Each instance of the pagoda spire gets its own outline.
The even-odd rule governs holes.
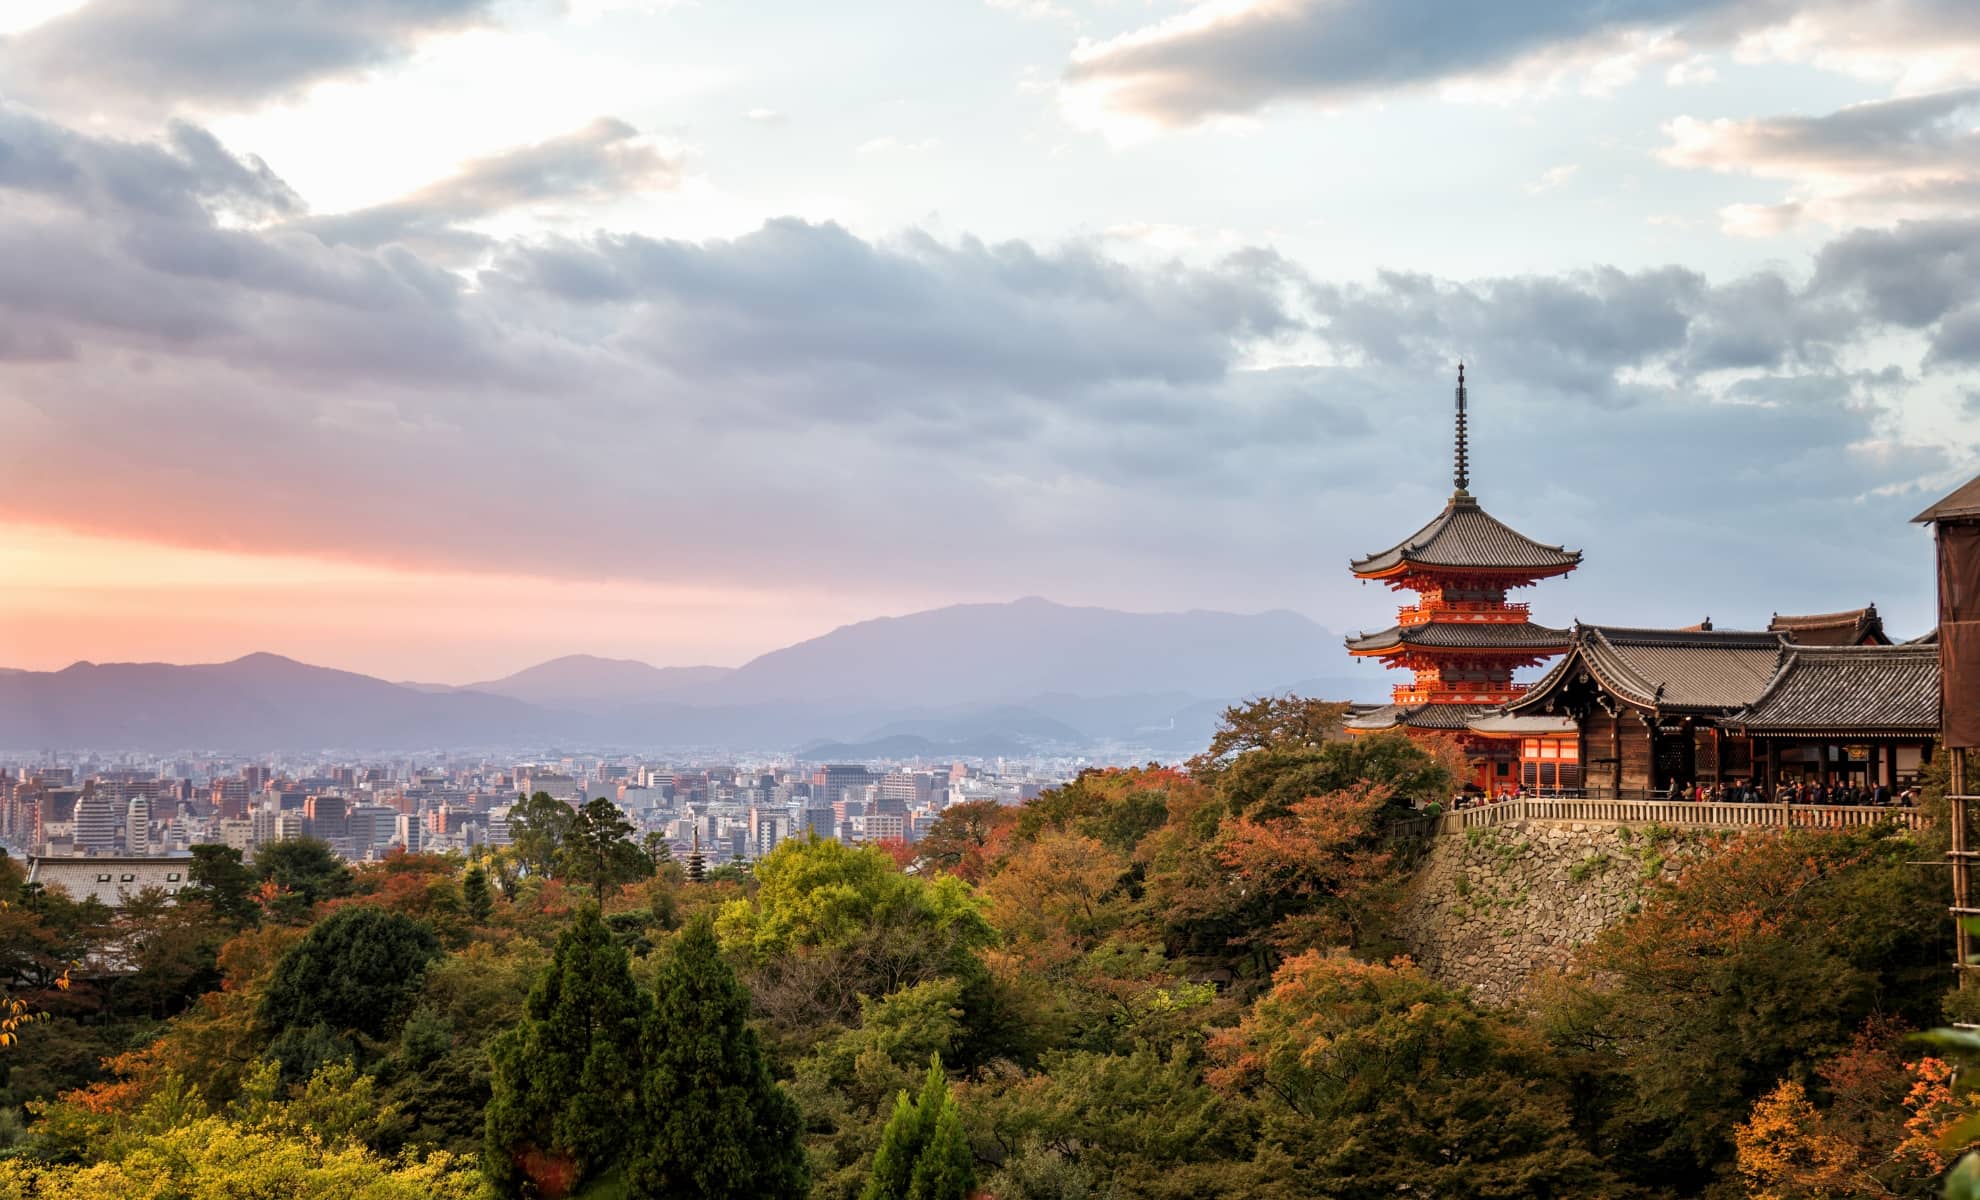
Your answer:
[[[1463,361],[1459,360],[1456,393],[1455,438],[1455,461],[1454,482],[1457,493],[1463,494],[1467,492],[1468,486],[1467,399]]]

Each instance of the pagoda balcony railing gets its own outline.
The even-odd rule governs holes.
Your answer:
[[[1505,704],[1523,695],[1528,689],[1527,685],[1465,687],[1455,684],[1443,684],[1436,686],[1423,686],[1416,684],[1402,684],[1392,688],[1392,703],[1399,705],[1412,705],[1442,703],[1459,704]]]
[[[1417,604],[1400,607],[1397,624],[1405,626],[1419,625],[1433,621],[1520,624],[1530,619],[1530,606],[1523,602],[1462,601],[1424,600]]]

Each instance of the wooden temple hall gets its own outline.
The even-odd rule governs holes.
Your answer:
[[[1941,667],[1936,635],[1894,645],[1874,607],[1833,614],[1777,616],[1762,630],[1720,630],[1708,620],[1685,628],[1646,629],[1576,624],[1561,629],[1539,624],[1508,594],[1578,568],[1581,552],[1535,541],[1492,517],[1469,490],[1466,384],[1461,364],[1457,383],[1455,490],[1437,517],[1396,545],[1351,563],[1354,575],[1411,594],[1390,628],[1347,638],[1347,651],[1411,673],[1386,705],[1360,708],[1348,721],[1350,735],[1393,729],[1458,739],[1473,770],[1468,789],[1494,795],[1514,791],[1624,797],[1693,786],[1814,784],[1901,789],[1914,781],[1941,737]],[[1531,685],[1514,682],[1514,671],[1553,661],[1553,667]]]

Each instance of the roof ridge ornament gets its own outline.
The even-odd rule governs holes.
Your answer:
[[[1461,359],[1458,364],[1456,395],[1454,485],[1458,496],[1468,495],[1467,395],[1464,364]]]

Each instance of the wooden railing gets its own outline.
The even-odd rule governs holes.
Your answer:
[[[1642,826],[1656,825],[1729,829],[1752,827],[1840,828],[1867,827],[1889,820],[1909,829],[1923,828],[1928,821],[1925,812],[1912,808],[1722,803],[1563,798],[1523,798],[1450,811],[1437,817],[1434,833],[1450,833],[1526,821]],[[1418,817],[1407,822],[1413,830],[1421,828]]]

